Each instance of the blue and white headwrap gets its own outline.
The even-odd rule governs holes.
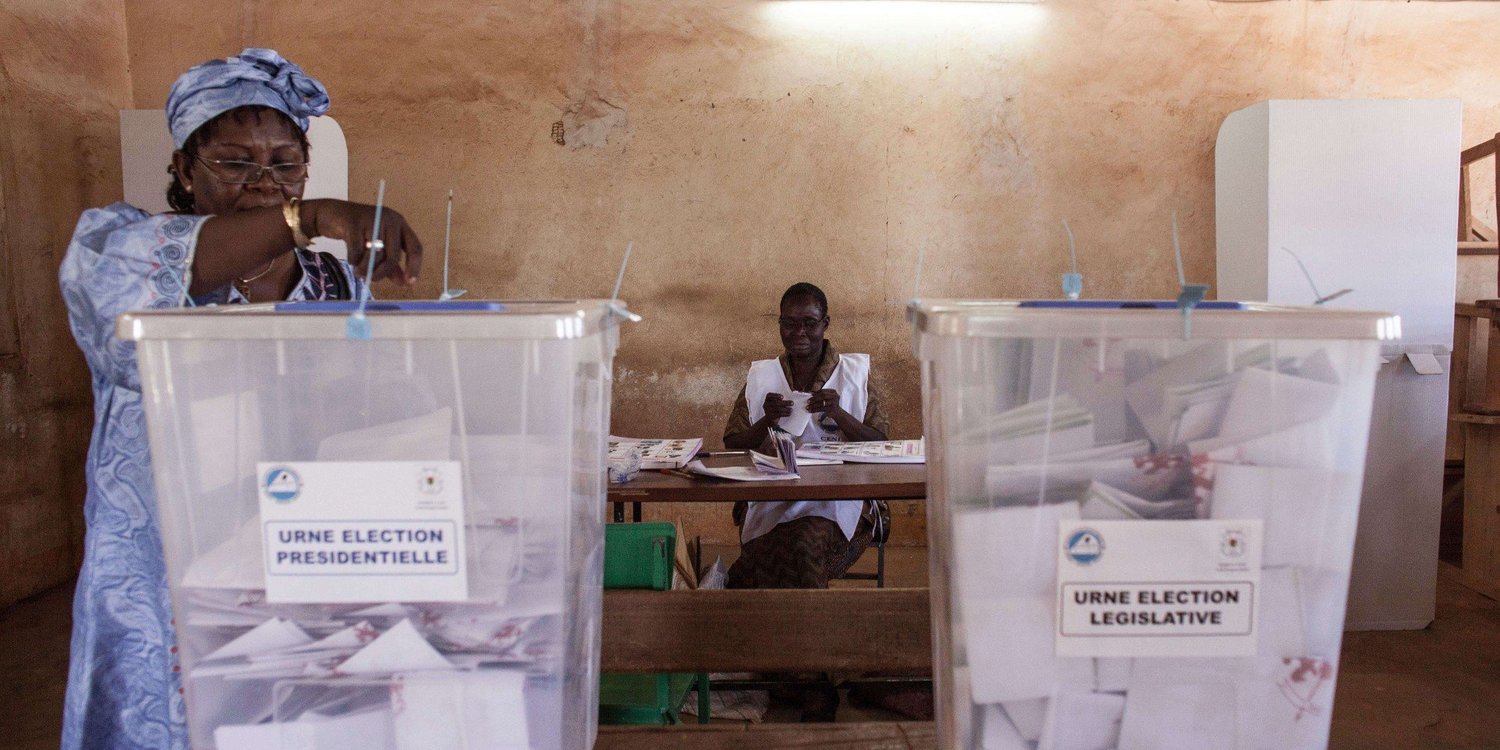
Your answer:
[[[191,68],[180,76],[171,88],[165,108],[169,127],[176,147],[180,149],[191,134],[205,123],[222,113],[241,106],[260,105],[278,110],[291,117],[305,133],[309,125],[309,117],[322,115],[329,110],[329,97],[323,85],[272,49],[247,48],[239,56],[209,61]]]

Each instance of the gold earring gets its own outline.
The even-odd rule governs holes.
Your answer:
[[[193,191],[193,189],[191,185],[185,185],[184,188],[187,193],[191,194]]]

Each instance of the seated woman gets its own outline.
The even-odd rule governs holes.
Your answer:
[[[307,176],[309,118],[328,110],[324,86],[270,49],[248,49],[236,57],[210,61],[186,71],[173,85],[165,108],[174,143],[168,199],[175,212],[153,215],[122,202],[83,213],[60,269],[60,281],[74,335],[92,371],[96,419],[87,462],[86,533],[75,602],[62,748],[188,748],[173,628],[134,346],[115,337],[115,317],[127,311],[200,305],[359,298],[368,293],[365,283],[384,278],[405,286],[416,282],[422,245],[400,214],[387,208],[374,237],[375,207],[338,200],[301,200]],[[352,263],[383,247],[371,280],[357,278],[348,263],[306,249],[313,235],[346,240]]]
[[[723,440],[726,447],[760,449],[782,420],[793,414],[792,393],[808,393],[807,410],[814,416],[800,435],[793,436],[800,445],[813,442],[885,440],[888,423],[869,381],[870,362],[867,354],[840,353],[824,336],[830,324],[826,295],[817,287],[805,282],[791,285],[781,298],[779,325],[784,352],[779,358],[754,361],[727,423]],[[742,526],[740,556],[728,571],[728,588],[827,588],[829,580],[843,575],[871,543],[873,533],[888,530],[888,513],[880,503],[849,501],[778,501],[752,503],[735,509],[736,523]]]

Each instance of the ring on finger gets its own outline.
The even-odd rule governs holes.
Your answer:
[[[378,253],[384,249],[385,243],[379,239],[365,242],[365,247],[373,252]]]

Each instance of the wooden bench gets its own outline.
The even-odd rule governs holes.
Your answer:
[[[932,668],[931,623],[928,589],[855,589],[674,591],[604,591],[601,667],[605,672],[930,672]],[[935,748],[935,729],[931,722],[870,722],[838,724],[723,724],[669,727],[601,727],[596,747],[605,750],[645,748],[777,748],[880,749]]]

